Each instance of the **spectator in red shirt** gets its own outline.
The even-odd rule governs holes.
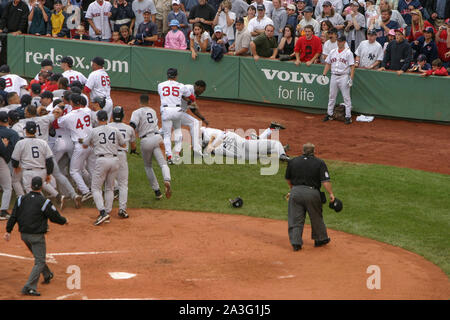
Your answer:
[[[423,75],[424,77],[432,75],[439,76],[448,76],[448,72],[446,68],[444,67],[443,66],[442,61],[439,59],[435,59],[432,63],[432,69],[427,71],[421,74]]]
[[[306,65],[309,66],[313,63],[320,57],[322,50],[322,43],[320,38],[314,35],[314,29],[312,25],[308,25],[304,27],[305,36],[300,37],[297,41],[294,51],[296,56],[296,60],[295,63],[298,67],[302,62],[306,62]]]
[[[49,81],[46,82],[42,87],[42,92],[45,91],[49,91],[54,92],[52,91],[58,90],[58,81],[61,76],[60,74],[55,74],[57,73],[53,74],[49,77]]]
[[[410,12],[412,18],[411,29],[410,33],[408,36],[408,41],[411,42],[418,40],[419,37],[423,36],[423,31],[429,27],[433,28],[434,32],[436,32],[436,30],[432,25],[431,23],[426,20],[424,20],[420,11],[420,10],[415,9]]]
[[[443,62],[444,66],[449,67],[450,65],[450,56],[446,55],[450,48],[450,18],[447,18],[444,23],[439,29],[436,35],[435,40],[438,50],[438,55],[442,62]]]

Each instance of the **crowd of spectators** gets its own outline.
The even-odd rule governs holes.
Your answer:
[[[126,45],[155,46],[181,50],[190,50],[194,60],[200,52],[209,52],[217,62],[225,54],[240,56],[252,55],[256,61],[261,58],[291,60],[297,65],[304,63],[308,66],[315,63],[323,63],[330,51],[337,47],[336,39],[341,33],[346,35],[348,48],[353,52],[360,67],[381,70],[395,70],[398,74],[414,70],[429,74],[426,68],[446,69],[450,67],[450,0],[232,0],[44,0],[0,0],[0,33],[7,33],[111,42]]]

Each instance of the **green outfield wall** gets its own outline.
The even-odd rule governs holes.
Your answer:
[[[25,77],[33,77],[40,71],[40,62],[47,57],[56,63],[56,71],[60,71],[59,64],[61,57],[68,55],[74,59],[74,68],[87,76],[90,71],[90,60],[97,55],[105,58],[105,68],[111,77],[112,87],[156,91],[158,83],[165,80],[166,71],[170,66],[179,69],[179,81],[183,83],[192,83],[199,79],[205,80],[208,85],[204,95],[206,97],[245,101],[268,104],[272,106],[283,106],[321,109],[326,110],[328,99],[329,78],[320,79],[324,65],[314,65],[307,67],[304,63],[298,67],[292,62],[285,62],[263,59],[256,62],[250,57],[240,57],[226,56],[217,63],[207,54],[199,54],[196,60],[192,60],[190,52],[184,51],[121,45],[89,41],[82,41],[29,36],[16,36],[8,35],[8,63],[12,72]],[[355,73],[354,85],[351,90],[353,109],[357,113],[415,119],[450,122],[450,77],[421,77],[415,74],[404,74],[400,76],[392,72],[381,72],[359,69]]]

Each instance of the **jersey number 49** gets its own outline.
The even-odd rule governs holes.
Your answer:
[[[90,126],[90,122],[91,120],[89,115],[86,115],[83,119],[84,125],[82,122],[80,117],[77,121],[76,128],[76,129],[80,129],[83,130],[85,124],[86,127],[88,127]]]

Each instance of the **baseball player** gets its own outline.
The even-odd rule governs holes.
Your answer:
[[[162,131],[163,131],[165,151],[167,158],[167,164],[173,164],[179,161],[179,153],[181,150],[182,137],[181,126],[181,120],[183,113],[181,106],[182,97],[188,97],[193,103],[195,100],[195,96],[189,94],[186,90],[184,85],[176,81],[178,73],[177,69],[173,68],[168,68],[167,75],[168,80],[158,84],[158,93],[160,97],[161,105]],[[174,151],[175,155],[172,159],[172,150],[171,141],[172,127],[174,130],[174,138],[176,149]]]
[[[119,172],[118,170],[117,180],[119,191],[119,216],[123,218],[128,218],[129,216],[126,210],[127,208],[128,186],[128,166],[127,157],[128,147],[130,147],[130,153],[136,153],[136,138],[134,129],[130,126],[122,122],[124,115],[124,111],[121,106],[117,106],[113,109],[112,116],[113,121],[108,125],[118,129],[123,136],[127,147],[118,147]]]
[[[0,185],[3,192],[1,200],[0,215],[0,220],[7,220],[9,216],[8,210],[11,198],[12,192],[12,184],[10,170],[8,164],[15,146],[19,138],[16,132],[8,127],[8,114],[5,112],[0,112],[0,140],[1,138],[0,147]]]
[[[2,74],[1,78],[5,79],[6,83],[6,85],[4,91],[9,92],[15,92],[20,96],[21,96],[26,93],[28,93],[26,89],[28,85],[27,81],[19,76],[14,74],[10,74],[10,69],[8,65],[3,65],[1,66],[0,67],[0,74]]]
[[[282,144],[278,140],[266,139],[248,140],[231,131],[222,131],[218,129],[202,127],[201,129],[203,142],[208,144],[204,151],[207,153],[212,153],[240,159],[255,160],[264,155],[271,154],[277,154],[281,161],[288,161],[289,159]]]
[[[109,76],[103,67],[105,62],[103,58],[99,57],[95,57],[92,61],[92,67],[93,71],[89,75],[86,83],[84,89],[85,94],[90,94],[90,99],[92,100],[96,97],[104,97],[106,100],[104,109],[108,115],[108,121],[111,117],[113,105],[111,97],[110,98],[111,86],[110,78]]]
[[[103,97],[95,97],[92,102],[91,105],[92,112],[91,117],[93,119],[93,123],[92,124],[94,128],[98,125],[96,117],[97,112],[101,110],[105,107],[106,101],[107,100]]]
[[[164,181],[166,199],[171,197],[171,182],[170,170],[160,148],[160,144],[162,144],[162,138],[159,133],[157,113],[153,109],[149,107],[149,99],[148,95],[140,95],[140,103],[141,107],[132,113],[130,121],[130,126],[137,131],[136,132],[140,139],[140,148],[144,162],[144,166],[148,179],[157,199],[162,199],[162,194],[160,190],[158,181],[154,173],[152,166],[153,155],[161,168]]]
[[[69,85],[71,84],[75,81],[79,81],[82,85],[85,85],[87,81],[87,78],[81,73],[72,69],[73,65],[73,59],[70,57],[66,56],[62,58],[60,62],[60,66],[63,71],[62,76],[68,79]]]
[[[54,167],[53,155],[47,143],[43,140],[36,138],[35,134],[37,129],[35,121],[27,121],[25,126],[26,134],[26,138],[18,141],[11,156],[12,166],[17,173],[23,170],[22,176],[23,184],[27,194],[31,191],[31,181],[33,177],[37,176],[41,177],[43,181],[48,182],[43,184],[43,189],[63,207],[64,198],[48,183]]]
[[[67,130],[74,145],[73,152],[70,163],[70,174],[82,194],[82,202],[92,198],[92,194],[85,182],[82,176],[83,170],[86,162],[88,170],[92,169],[94,165],[89,159],[91,148],[84,148],[81,143],[89,135],[92,130],[91,119],[91,110],[88,108],[81,108],[81,96],[74,93],[70,95],[72,110],[63,116],[61,108],[56,108],[53,112],[58,121],[57,122],[58,128],[62,128]]]
[[[324,117],[323,121],[332,120],[332,117],[337,95],[339,90],[341,91],[346,107],[345,124],[351,124],[351,109],[352,109],[350,93],[350,88],[353,83],[354,73],[355,67],[353,54],[350,49],[345,48],[346,39],[345,35],[340,35],[338,38],[338,48],[331,51],[327,57],[323,73],[323,77],[325,77],[331,68],[331,74],[329,98],[327,115]]]
[[[122,134],[117,128],[107,125],[108,117],[106,111],[102,110],[97,113],[97,118],[99,126],[91,130],[88,136],[83,139],[83,148],[87,149],[91,144],[93,147],[93,151],[96,157],[95,168],[92,177],[92,191],[95,204],[100,213],[93,225],[99,225],[109,218],[112,210],[114,195],[114,183],[119,169],[118,150],[119,147],[126,148],[126,142]],[[103,185],[105,185],[105,201],[103,201],[102,190]],[[121,216],[125,218],[129,216]]]
[[[206,120],[204,116],[200,113],[196,102],[187,101],[183,99],[181,101],[181,107],[183,111],[181,118],[181,125],[189,127],[192,141],[192,147],[195,155],[202,155],[202,152],[200,142],[200,125],[199,121],[187,113],[188,109],[196,116],[201,120],[207,125],[210,124]],[[196,99],[199,96],[205,91],[206,87],[206,83],[202,80],[198,80],[192,85],[185,85],[186,90],[189,96],[195,96]],[[181,151],[181,140],[179,144],[174,146],[174,152]]]

